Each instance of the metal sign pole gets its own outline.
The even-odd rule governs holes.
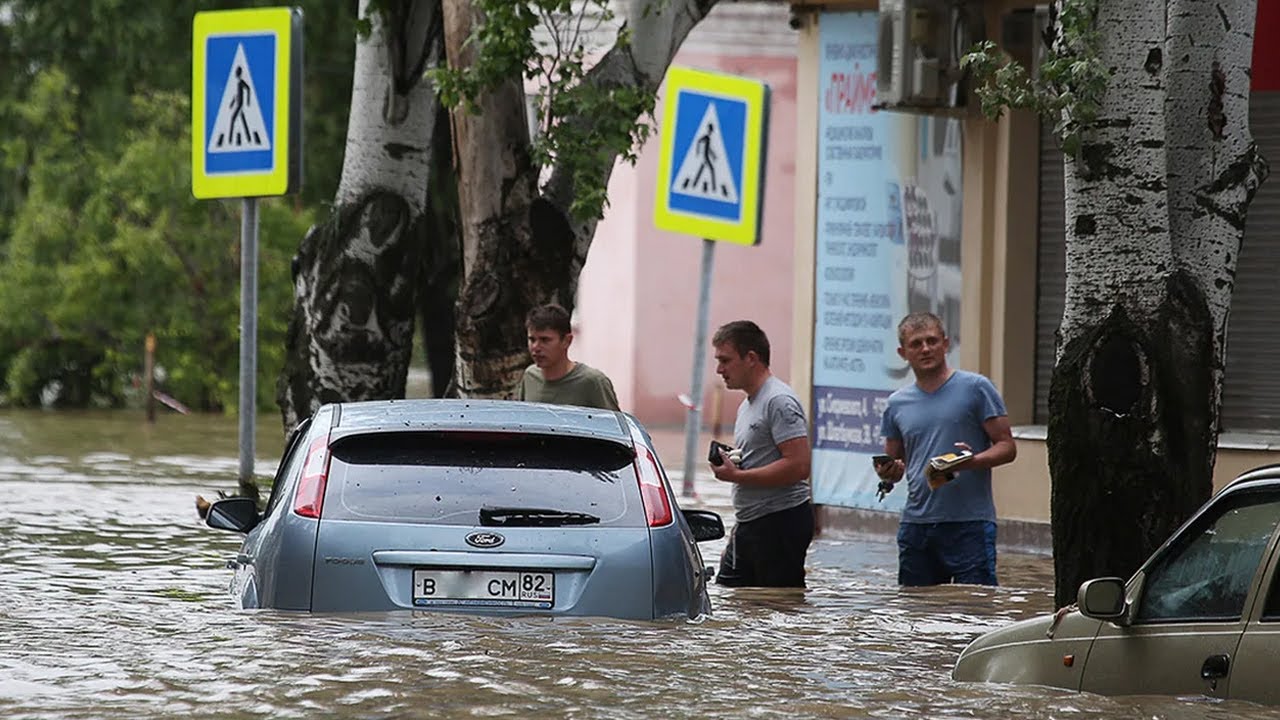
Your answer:
[[[694,497],[694,473],[695,461],[698,456],[698,443],[701,421],[701,405],[703,398],[703,384],[708,328],[709,305],[715,242],[704,238],[702,251],[700,287],[694,346],[691,391],[686,427],[684,470],[682,493],[684,497]]]
[[[254,481],[254,468],[256,404],[257,313],[258,297],[258,207],[256,198],[242,198],[241,246],[240,348],[239,439],[239,483],[242,495],[257,496]]]

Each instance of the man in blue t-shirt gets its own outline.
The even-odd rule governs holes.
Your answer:
[[[990,469],[1014,461],[1016,448],[1003,401],[991,381],[980,374],[951,369],[947,363],[949,340],[938,316],[923,312],[910,314],[898,324],[899,353],[912,369],[916,382],[891,394],[882,421],[885,453],[890,459],[874,466],[879,478],[891,483],[908,478],[908,496],[898,533],[900,584],[914,586],[952,583],[996,585],[996,528]],[[972,457],[945,473],[931,469],[929,459],[960,450],[972,451]]]

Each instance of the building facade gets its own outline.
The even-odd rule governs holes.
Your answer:
[[[677,396],[691,392],[702,239],[656,229],[653,218],[660,140],[657,127],[633,166],[620,162],[609,183],[609,207],[599,225],[580,278],[572,356],[605,371],[612,378],[622,407],[652,426],[680,427],[688,412]],[[767,83],[771,91],[761,239],[756,247],[716,243],[710,292],[709,328],[736,319],[753,319],[773,340],[773,371],[787,379],[791,371],[796,149],[800,140],[796,127],[796,31],[789,26],[788,6],[775,2],[721,2],[689,35],[672,64],[747,77]],[[707,346],[701,363],[704,423],[731,428],[741,393],[724,393]],[[654,117],[662,118],[663,91]]]
[[[876,2],[792,2],[798,37],[796,178],[793,385],[808,392],[815,422],[814,498],[832,508],[849,508],[831,516],[864,524],[896,523],[894,498],[876,501],[869,454],[879,445],[878,410],[888,392],[911,379],[893,364],[896,338],[884,324],[909,310],[930,309],[941,315],[957,341],[953,365],[989,375],[1004,395],[1019,444],[1018,460],[994,472],[995,500],[1007,543],[1047,546],[1050,485],[1045,445],[1048,385],[1064,294],[1062,154],[1038,118],[1026,112],[1007,113],[998,121],[985,120],[973,106],[885,121],[866,108],[879,49]],[[1270,310],[1270,288],[1280,268],[1280,184],[1272,175],[1250,207],[1233,302],[1215,487],[1252,466],[1280,460],[1280,374],[1270,362],[1280,327]],[[1276,166],[1280,153],[1280,4],[1260,1],[1254,50],[1251,126],[1261,152]],[[1016,30],[1033,31],[1035,5],[1026,3],[972,3],[989,35],[1016,44]]]

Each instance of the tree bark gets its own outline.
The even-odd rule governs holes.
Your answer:
[[[1128,576],[1211,494],[1230,295],[1248,204],[1266,173],[1247,126],[1253,1],[1237,0],[1212,5],[1186,0],[1108,0],[1099,4],[1098,26],[1104,33],[1102,60],[1113,72],[1094,133],[1066,163],[1067,290],[1050,393],[1049,453],[1056,606],[1071,604],[1082,581],[1098,576]]]
[[[455,357],[455,309],[461,277],[461,247],[457,181],[452,163],[452,140],[449,111],[441,105],[437,119],[432,144],[431,173],[428,186],[432,188],[427,209],[429,236],[422,260],[418,307],[424,353],[431,376],[431,392],[433,397],[445,397],[451,392]]]
[[[530,212],[537,193],[537,169],[532,160],[523,79],[514,76],[475,100],[477,113],[459,106],[452,114],[463,251],[463,273],[456,314],[456,359],[454,380],[458,394],[464,397],[511,397],[515,379],[526,364],[523,316],[538,297],[539,275],[554,265],[538,261],[530,226]],[[470,0],[444,0],[446,54],[451,67],[464,68],[473,63],[477,48],[467,40],[484,18]]]
[[[577,192],[572,176],[562,167],[551,167],[541,191],[537,186],[539,169],[531,162],[524,89],[517,78],[482,97],[479,116],[455,110],[453,117],[462,220],[464,278],[457,309],[456,391],[464,397],[511,397],[528,361],[523,317],[532,306],[555,301],[572,311],[580,275],[599,218],[577,218],[569,211]],[[675,53],[694,26],[706,16],[717,0],[629,0],[625,7],[631,43],[616,43],[587,74],[584,83],[599,88],[633,87],[656,92]],[[482,21],[470,0],[445,0],[446,42],[450,65],[465,68],[474,50],[464,44],[475,24]],[[601,157],[593,178],[605,187],[618,158]],[[566,117],[559,122],[589,127],[594,117]]]
[[[422,79],[424,70],[440,62],[443,33],[440,0],[362,1],[361,16],[372,24],[369,34],[357,42],[351,112],[342,175],[331,217],[306,235],[294,264],[295,304],[288,331],[286,360],[277,393],[286,432],[324,403],[403,397],[412,344],[420,263],[429,229],[427,218],[428,179],[432,156],[432,141],[439,105],[432,88]]]

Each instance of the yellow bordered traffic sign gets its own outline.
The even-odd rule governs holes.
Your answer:
[[[747,78],[674,66],[667,72],[667,85],[660,131],[660,149],[654,219],[656,227],[702,238],[751,245],[759,243],[767,138],[769,88],[765,83]]]
[[[200,199],[283,195],[299,188],[301,177],[302,10],[285,6],[259,9],[199,12],[193,18],[192,108],[192,193]]]

